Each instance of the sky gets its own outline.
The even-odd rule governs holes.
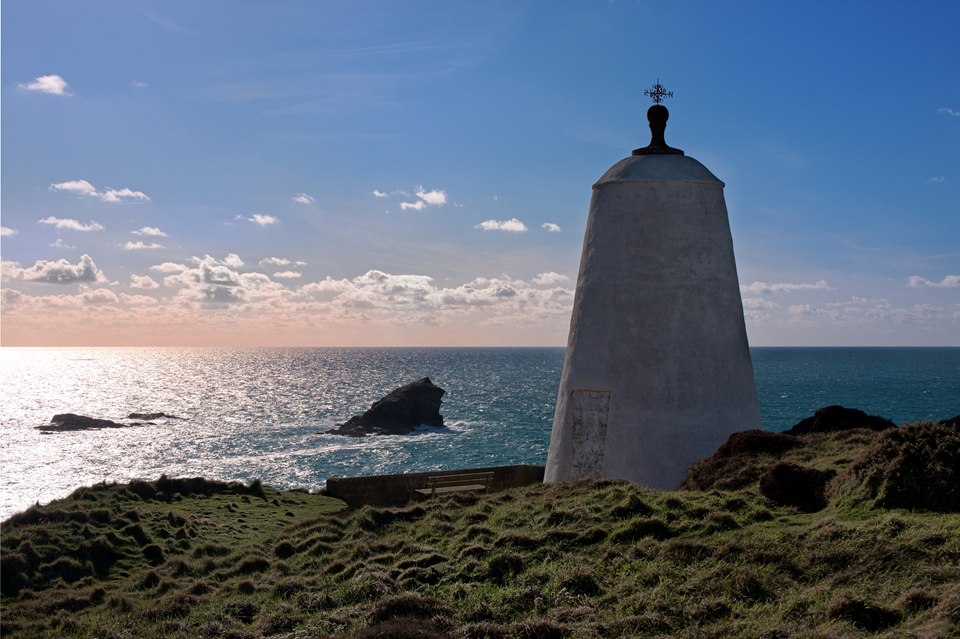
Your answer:
[[[3,264],[0,342],[4,346],[457,346],[565,345],[592,185],[609,167],[649,141],[644,91],[659,79],[672,93],[666,139],[724,180],[748,335],[752,346],[960,345],[960,2],[749,1],[468,1],[22,0],[2,3],[0,242]]]

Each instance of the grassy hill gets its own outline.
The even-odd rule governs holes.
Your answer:
[[[949,494],[911,511],[902,502],[935,490],[957,493],[960,430],[928,424],[881,433],[863,430],[815,434],[789,445],[747,444],[694,468],[685,491],[652,491],[624,482],[603,480],[532,486],[486,495],[462,494],[394,509],[345,510],[342,503],[324,496],[192,479],[91,486],[46,506],[32,508],[2,523],[2,637],[90,637],[120,639],[147,637],[421,638],[442,637],[539,638],[570,637],[755,637],[763,639],[872,636],[925,638],[958,636],[960,625],[960,519]],[[822,508],[814,513],[783,505],[760,494],[759,481],[778,463],[825,472]]]

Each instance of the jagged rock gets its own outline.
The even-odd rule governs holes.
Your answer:
[[[386,396],[373,404],[370,409],[361,415],[353,417],[345,423],[326,433],[350,436],[364,436],[370,434],[408,434],[418,427],[424,425],[441,427],[445,425],[439,410],[445,390],[433,384],[427,377],[396,389]]]
[[[70,413],[58,414],[52,417],[49,424],[38,426],[36,428],[42,431],[51,432],[60,432],[86,430],[108,428],[123,428],[138,425],[132,424],[119,423],[108,419],[102,419]]]
[[[135,419],[148,421],[165,418],[168,419],[176,419],[181,420],[185,418],[161,412],[157,412],[153,413],[130,413],[127,417],[127,419]]]
[[[951,418],[939,421],[937,425],[945,426],[949,426],[953,427],[960,428],[960,414]]]
[[[759,479],[759,490],[762,495],[781,505],[792,506],[804,512],[817,512],[827,506],[826,489],[827,483],[836,475],[834,471],[823,471],[784,462],[777,462]]]
[[[791,435],[801,435],[809,433],[819,433],[864,428],[876,431],[880,431],[897,427],[892,421],[878,416],[871,416],[857,409],[851,409],[840,406],[828,406],[817,410],[813,416],[803,419],[785,432]]]

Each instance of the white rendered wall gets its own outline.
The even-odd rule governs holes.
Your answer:
[[[544,480],[550,482],[593,476],[621,478],[654,488],[673,489],[682,481],[690,464],[711,455],[732,432],[761,426],[722,182],[693,158],[676,155],[639,155],[620,161],[595,184],[585,235],[575,299]]]

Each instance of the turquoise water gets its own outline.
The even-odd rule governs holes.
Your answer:
[[[38,500],[45,502],[92,482],[152,478],[162,474],[246,481],[258,477],[278,487],[321,488],[328,477],[523,463],[544,463],[563,358],[562,348],[224,349],[56,349],[1,349],[0,418],[0,517],[4,518]],[[841,404],[884,416],[898,423],[927,419],[940,420],[960,413],[960,348],[801,348],[759,348],[752,351],[763,420],[769,430],[784,430],[823,405]],[[391,389],[425,375],[447,391],[441,411],[449,429],[424,429],[411,436],[350,439],[321,433],[359,413]],[[117,420],[132,412],[162,412],[183,416],[185,420],[161,420],[151,426],[45,435],[33,428],[58,413],[71,412]]]

